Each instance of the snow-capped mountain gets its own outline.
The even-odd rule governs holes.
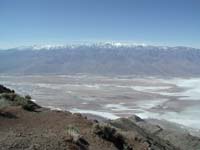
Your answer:
[[[83,43],[77,44],[55,45],[36,45],[28,47],[22,47],[14,48],[10,50],[0,50],[0,73],[14,73],[31,74],[35,73],[38,74],[43,73],[66,74],[79,73],[102,74],[128,75],[132,74],[137,75],[148,75],[177,76],[200,76],[200,70],[199,68],[200,64],[200,50],[198,49],[186,47],[172,47],[162,46],[140,45],[132,43],[101,42],[97,43]]]
[[[142,47],[157,48],[166,49],[169,47],[165,46],[156,46],[148,45],[143,43],[137,44],[139,43],[122,42],[99,42],[95,43],[83,42],[82,43],[68,44],[54,44],[56,45],[50,44],[39,45],[27,46],[22,46],[14,48],[11,49],[20,50],[47,50],[64,49],[71,49],[85,47],[94,48],[104,48],[108,49],[117,48],[129,48]]]
[[[22,46],[9,49],[12,50],[49,50],[70,49],[86,48],[93,48],[106,49],[110,49],[127,48],[133,48],[131,49],[138,48],[144,48],[148,50],[149,49],[160,49],[164,50],[171,49],[169,50],[184,49],[194,49],[194,48],[179,46],[174,47],[164,46],[158,46],[148,45],[143,43],[139,43],[123,42],[99,42],[95,43],[87,42],[79,42],[81,43],[67,44],[46,44],[40,45],[26,46]]]

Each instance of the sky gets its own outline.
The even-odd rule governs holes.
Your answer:
[[[200,0],[0,0],[0,48],[8,48],[22,46],[48,44],[63,44],[77,42],[99,42],[108,41],[142,43],[152,45],[175,46],[187,46],[200,48]]]

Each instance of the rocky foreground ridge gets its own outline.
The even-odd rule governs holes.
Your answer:
[[[77,113],[73,114],[67,111],[60,111],[50,110],[46,108],[43,108],[31,101],[31,96],[26,96],[24,97],[17,94],[12,90],[0,85],[0,150],[78,150],[200,150],[200,138],[193,136],[188,132],[181,129],[170,129],[158,124],[151,123],[136,116],[133,116],[129,118],[122,118],[115,120],[107,120],[103,122],[89,119],[87,117]]]

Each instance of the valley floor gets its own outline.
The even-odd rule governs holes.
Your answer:
[[[77,112],[97,115],[111,119],[115,119],[121,117],[127,117],[135,114],[143,118],[148,118],[163,119],[174,122],[194,128],[199,129],[200,125],[199,114],[200,116],[200,78],[166,78],[144,77],[124,76],[118,77],[83,75],[45,75],[23,76],[9,76],[1,75],[0,78],[1,83],[15,90],[19,93],[25,95],[30,94],[35,101],[42,106],[52,109],[63,110],[69,110],[72,112]]]

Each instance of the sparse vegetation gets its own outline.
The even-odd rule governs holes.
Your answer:
[[[67,126],[66,130],[67,134],[71,136],[75,139],[79,137],[80,136],[80,132],[78,128],[78,127],[73,126],[69,125],[70,126]]]
[[[20,106],[26,110],[30,111],[34,111],[36,109],[41,107],[39,106],[33,102],[32,103],[31,98],[32,97],[28,96],[23,97],[13,92],[9,93],[4,93],[0,94],[0,108],[3,108],[9,106]]]
[[[74,143],[77,147],[78,145],[79,149],[83,150],[87,150],[89,145],[89,144],[80,133],[80,132],[79,128],[75,126],[69,125],[68,127],[67,125],[66,131],[68,136],[66,141],[72,143]]]
[[[132,149],[128,144],[126,141],[124,136],[118,131],[113,127],[111,125],[107,124],[95,124],[93,127],[93,133],[97,135],[103,139],[107,140],[111,142],[120,150],[132,150]]]
[[[32,99],[30,95],[26,95],[25,98],[25,99],[30,100]]]

